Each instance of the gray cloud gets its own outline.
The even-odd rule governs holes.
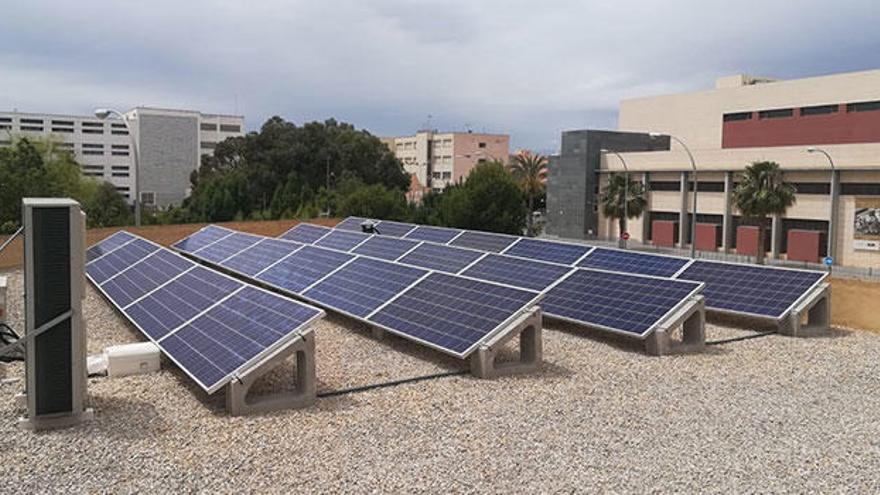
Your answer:
[[[534,1],[260,1],[42,2],[33,0],[4,6],[0,22],[0,109],[80,113],[102,105],[128,107],[140,104],[245,113],[250,128],[255,128],[274,113],[298,123],[334,116],[381,135],[409,133],[429,121],[434,127],[511,133],[513,145],[554,151],[562,129],[584,127],[614,128],[618,101],[623,98],[709,88],[717,76],[740,72],[787,78],[877,67],[879,8],[875,0],[830,1],[632,1],[626,2]]]

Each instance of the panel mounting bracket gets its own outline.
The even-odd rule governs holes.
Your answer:
[[[705,347],[705,322],[706,318],[705,299],[704,295],[694,295],[687,302],[667,316],[645,340],[645,349],[648,354],[658,356],[702,351]],[[671,337],[670,332],[678,327],[682,329],[682,341],[677,341]]]
[[[791,310],[788,316],[779,321],[779,334],[791,336],[801,336],[825,332],[830,329],[831,306],[831,288],[829,283],[825,282],[816,286],[797,303]],[[801,322],[806,315],[806,323]]]

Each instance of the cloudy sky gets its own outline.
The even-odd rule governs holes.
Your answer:
[[[742,72],[784,78],[880,68],[880,2],[874,0],[517,1],[288,0],[216,1],[11,1],[0,7],[0,110],[87,114],[100,105],[125,109],[138,105],[184,108],[245,115],[248,129],[257,129],[268,116],[279,115],[296,123],[335,117],[380,135],[405,134],[426,126],[444,129],[511,133],[513,146],[556,151],[561,130],[577,128],[616,128],[616,106],[622,98],[709,88],[717,76]]]

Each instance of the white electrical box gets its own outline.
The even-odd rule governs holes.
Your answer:
[[[145,342],[107,347],[104,352],[106,357],[107,369],[107,375],[111,377],[116,377],[137,374],[143,374],[160,370],[160,352],[158,347],[154,344],[150,342]]]

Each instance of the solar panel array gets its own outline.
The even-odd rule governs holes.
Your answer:
[[[198,246],[197,250],[180,249],[190,255],[323,306],[458,357],[465,357],[475,350],[481,342],[536,304],[542,296],[537,292],[437,272],[433,269],[396,263],[390,260],[415,254],[413,249],[420,246],[420,242],[390,237],[374,236],[356,244],[345,243],[340,235],[331,242],[339,246],[352,245],[348,252],[319,246],[324,239],[330,239],[331,231],[316,237],[317,230],[300,225],[284,235],[304,239],[308,233],[315,244],[307,245],[297,242],[265,238],[221,261],[202,254],[229,250],[223,244],[237,241],[232,230],[227,236],[217,237],[213,225],[176,244],[176,246]],[[203,237],[218,239],[206,245]],[[344,229],[332,231],[347,234],[353,233]]]
[[[253,365],[291,340],[316,319],[324,315],[321,310],[249,285],[192,262],[176,253],[129,233],[120,232],[91,247],[86,272],[89,279],[136,327],[206,391],[212,393],[233,379],[238,372]],[[177,244],[196,250],[204,250],[205,255],[217,259],[221,249],[207,249],[221,239],[228,239],[229,246],[251,245],[250,240],[224,229],[210,227],[202,230],[200,235]],[[282,241],[257,239],[257,243],[271,245]]]
[[[404,238],[428,241],[485,252],[579,267],[694,281],[705,284],[704,294],[707,308],[718,311],[779,319],[786,317],[792,305],[827,276],[824,272],[689,259],[681,257],[591,246],[580,244],[519,237],[475,231],[403,224],[411,228]],[[346,228],[357,229],[365,219],[359,217],[356,221],[343,220]],[[430,238],[435,231],[447,234]],[[414,250],[415,255],[424,245]]]

